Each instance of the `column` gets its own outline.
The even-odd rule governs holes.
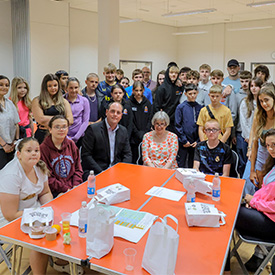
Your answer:
[[[119,7],[119,0],[98,0],[98,69],[99,75],[102,71],[103,73],[103,69],[108,63],[112,63],[119,67]]]

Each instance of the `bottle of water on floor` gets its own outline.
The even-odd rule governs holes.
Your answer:
[[[85,201],[83,201],[80,209],[79,210],[79,228],[78,226],[79,237],[84,238],[86,237],[87,230],[88,216],[88,211],[87,202]]]
[[[96,188],[96,179],[94,173],[93,169],[92,171],[91,169],[87,182],[88,180],[87,194],[88,198],[93,198],[95,196]]]
[[[195,202],[195,196],[196,198],[195,191],[195,185],[194,180],[195,179],[191,178],[188,184],[187,195],[187,202]]]
[[[212,193],[212,199],[215,201],[219,201],[220,199],[220,186],[221,180],[220,182],[219,174],[217,173],[215,173],[215,177],[213,179],[212,184],[213,182]]]

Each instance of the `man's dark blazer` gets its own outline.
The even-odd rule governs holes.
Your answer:
[[[97,123],[89,125],[85,133],[82,143],[81,155],[82,161],[82,165],[84,173],[83,176],[83,180],[87,179],[90,170],[94,170],[95,174],[97,174],[108,168],[110,164],[110,149],[108,133],[106,124],[105,120],[104,120]],[[110,165],[113,165],[119,162],[131,163],[132,159],[132,155],[128,138],[127,130],[124,126],[120,125],[116,132],[115,143],[114,162]]]

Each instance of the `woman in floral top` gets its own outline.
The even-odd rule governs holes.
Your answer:
[[[169,169],[173,169],[177,167],[176,159],[178,148],[178,140],[177,135],[173,133],[166,130],[166,129],[170,122],[169,117],[164,111],[159,111],[153,116],[152,121],[152,125],[154,126],[154,130],[144,135],[142,143],[142,153],[144,165],[151,167],[155,167]]]

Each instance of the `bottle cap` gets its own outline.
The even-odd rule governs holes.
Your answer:
[[[87,202],[86,201],[82,201],[82,207],[86,207],[87,206]]]
[[[92,170],[90,170],[90,175],[94,175],[94,171]]]
[[[215,176],[219,176],[219,172],[218,174],[216,171]]]

